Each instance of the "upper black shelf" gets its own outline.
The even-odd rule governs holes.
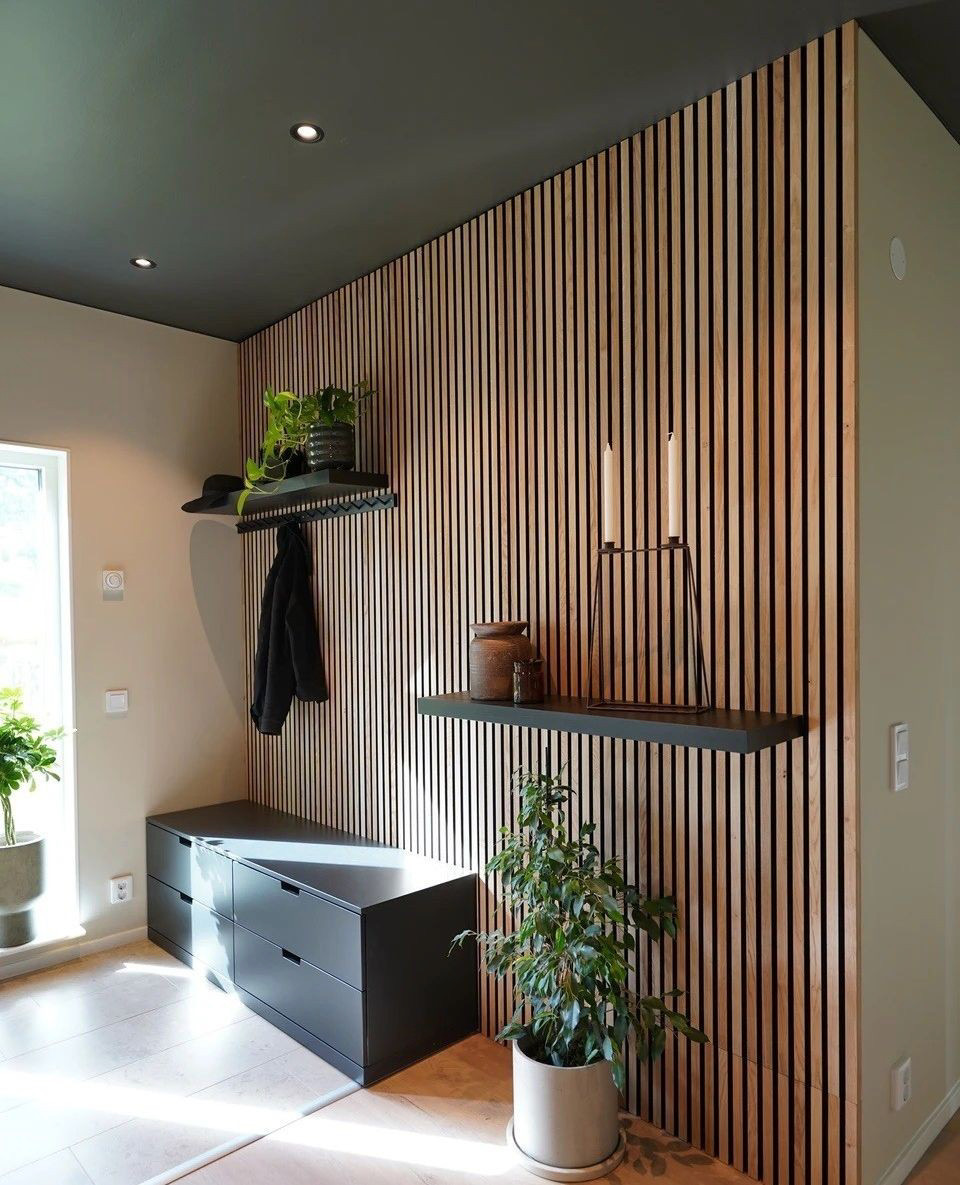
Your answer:
[[[417,712],[425,715],[642,741],[708,750],[744,754],[753,753],[804,735],[806,728],[803,716],[711,709],[696,714],[587,709],[584,698],[550,696],[542,704],[516,705],[508,701],[473,701],[466,692],[417,699]]]
[[[390,485],[387,475],[344,470],[327,469],[284,479],[268,492],[252,492],[245,503],[243,516],[287,509],[318,501],[324,501],[386,489]],[[212,505],[204,504],[201,498],[186,503],[181,507],[185,512],[237,516],[237,503],[241,490],[225,494]]]

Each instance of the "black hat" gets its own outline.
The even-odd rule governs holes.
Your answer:
[[[201,497],[189,501],[182,506],[182,510],[189,513],[197,513],[227,506],[228,495],[243,488],[243,481],[241,477],[233,475],[215,474],[209,476],[204,480]]]

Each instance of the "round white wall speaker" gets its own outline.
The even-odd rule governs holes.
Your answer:
[[[895,277],[899,280],[903,280],[905,276],[907,264],[906,253],[904,245],[902,241],[898,236],[891,239],[889,251],[890,261],[891,268]]]

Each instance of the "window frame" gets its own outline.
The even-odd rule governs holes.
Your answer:
[[[80,916],[75,719],[75,689],[69,481],[69,450],[10,441],[0,440],[0,467],[39,470],[41,478],[45,525],[52,539],[53,587],[52,599],[58,619],[55,629],[57,653],[48,685],[55,687],[58,703],[49,705],[66,732],[60,743],[59,781],[60,795],[62,849],[56,852],[63,863],[52,879],[49,854],[47,864],[47,886],[57,890],[55,917],[48,916],[54,901],[46,902],[36,946],[80,930]],[[15,948],[11,954],[22,952],[24,948]]]

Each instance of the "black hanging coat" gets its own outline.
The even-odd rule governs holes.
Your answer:
[[[284,523],[277,531],[277,554],[266,581],[260,616],[254,674],[254,687],[251,715],[259,731],[265,734],[280,734],[294,694],[303,701],[323,702],[329,699],[313,608],[310,584],[310,552],[298,526]]]

